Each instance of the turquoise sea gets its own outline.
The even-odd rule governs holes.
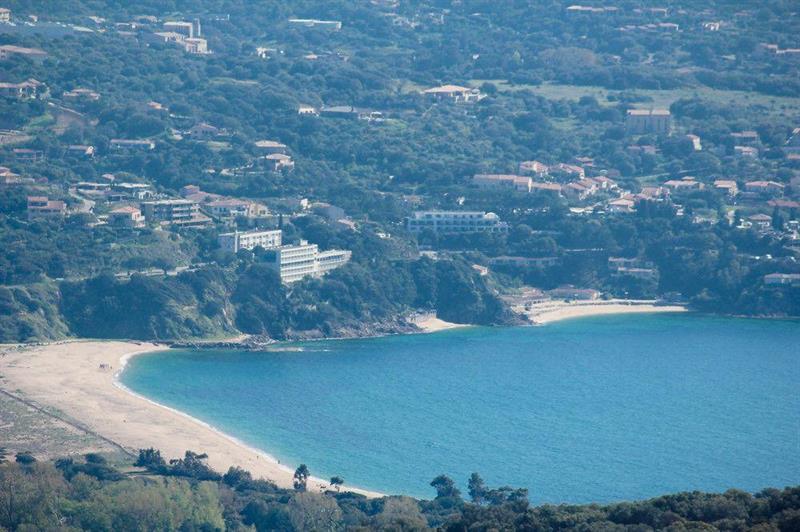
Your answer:
[[[470,472],[478,471],[491,486],[527,487],[532,502],[604,502],[645,498],[685,490],[722,491],[732,487],[751,491],[800,484],[800,322],[792,321],[744,320],[697,316],[653,314],[576,319],[534,328],[472,328],[425,335],[283,344],[271,352],[174,350],[135,357],[122,375],[122,382],[134,391],[200,419],[291,466],[306,462],[315,477],[342,476],[348,484],[384,492],[432,498],[431,478],[445,472],[464,488]]]

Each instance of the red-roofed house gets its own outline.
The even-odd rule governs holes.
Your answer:
[[[66,206],[65,202],[58,200],[50,200],[45,196],[27,196],[27,210],[28,220],[43,219],[50,219],[63,218],[66,213]]]

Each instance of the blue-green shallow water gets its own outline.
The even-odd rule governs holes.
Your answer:
[[[800,322],[740,320],[684,315],[631,315],[565,321],[538,328],[468,329],[435,334],[296,344],[302,352],[169,351],[134,358],[122,376],[124,385],[157,401],[189,413],[293,466],[304,461],[315,476],[342,475],[349,484],[386,492],[432,497],[429,480],[445,472],[463,484],[471,471],[479,471],[489,484],[528,487],[533,502],[600,502],[643,498],[684,490],[758,489],[800,483]]]

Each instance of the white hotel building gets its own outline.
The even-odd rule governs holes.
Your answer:
[[[279,248],[282,244],[282,230],[268,230],[266,231],[255,231],[226,233],[218,235],[218,241],[222,250],[235,253],[242,249],[251,250],[259,246],[265,249]]]
[[[428,229],[435,233],[446,234],[483,232],[499,233],[508,232],[508,224],[502,221],[495,213],[479,211],[418,211],[406,219],[406,225],[409,232],[416,234]]]
[[[346,250],[331,250],[320,252],[317,245],[302,241],[299,245],[293,245],[281,246],[275,250],[275,261],[273,265],[280,275],[281,281],[285,283],[291,283],[299,280],[306,276],[320,277],[329,271],[345,264],[350,260],[351,252]]]

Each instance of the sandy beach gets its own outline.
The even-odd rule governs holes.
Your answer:
[[[445,321],[438,318],[434,315],[423,315],[414,320],[413,323],[424,333],[433,333],[456,328],[468,327],[469,325],[454,323]]]
[[[133,453],[142,448],[156,447],[167,460],[182,457],[186,450],[207,453],[209,466],[222,473],[233,465],[249,471],[257,478],[266,478],[285,488],[291,488],[295,464],[283,465],[268,455],[245,445],[192,417],[149,400],[126,389],[117,380],[117,375],[133,355],[167,349],[160,344],[113,341],[104,342],[79,341],[18,348],[3,348],[3,355],[0,359],[0,387],[29,401],[53,408],[81,422],[84,427]],[[307,485],[310,491],[320,490],[328,481],[311,477]],[[383,494],[345,486],[341,489],[377,497]]]
[[[534,304],[524,309],[520,308],[514,309],[527,316],[533,324],[540,325],[567,319],[605,315],[640,313],[667,313],[688,312],[687,307],[680,305],[668,305],[658,304],[654,301],[644,300],[611,300],[574,301],[552,300]]]

